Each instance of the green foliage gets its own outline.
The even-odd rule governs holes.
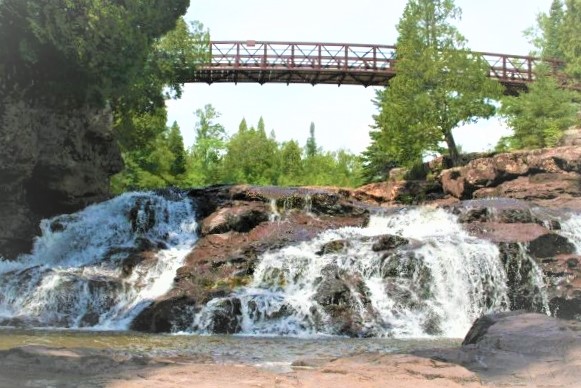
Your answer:
[[[178,122],[174,122],[168,133],[168,148],[172,155],[172,159],[170,168],[170,172],[172,176],[180,176],[186,172],[186,153],[184,147],[183,138],[181,134],[180,129],[177,123]]]
[[[456,126],[492,116],[496,111],[492,100],[499,98],[502,90],[500,85],[488,77],[488,63],[465,48],[465,39],[450,22],[458,17],[460,12],[452,0],[409,0],[398,25],[399,38],[397,42],[396,57],[397,75],[391,80],[387,89],[378,91],[375,102],[379,109],[379,114],[374,117],[376,130],[371,133],[372,143],[364,154],[364,176],[368,179],[384,176],[385,167],[393,164],[410,166],[422,159],[426,152],[438,152],[442,150],[441,143],[445,142],[453,163],[457,163],[459,155],[452,131]]]
[[[534,54],[546,59],[557,59],[564,60],[564,56],[561,45],[563,34],[563,22],[565,14],[564,6],[562,0],[553,0],[550,9],[549,14],[542,13],[537,16],[537,26],[526,31],[525,34],[529,36],[533,45],[537,50]]]
[[[563,58],[566,63],[566,71],[569,76],[573,78],[575,83],[581,83],[581,0],[566,0],[566,10],[561,29],[561,39],[559,47],[563,54]]]
[[[174,28],[177,19],[184,14],[189,4],[189,0],[130,0],[113,2],[98,0],[57,0],[45,1],[23,0],[3,0],[0,4],[0,36],[3,43],[0,47],[0,95],[23,91],[30,100],[41,100],[45,103],[76,104],[92,103],[101,104],[110,98],[122,96],[138,78],[156,39]]]
[[[264,122],[261,117],[257,130],[253,127],[245,130],[242,128],[229,141],[227,147],[227,152],[224,158],[223,169],[224,173],[223,180],[229,183],[250,183],[262,185],[278,184],[278,145],[276,140],[267,137],[264,128]]]
[[[300,185],[303,180],[304,174],[304,168],[302,160],[302,150],[297,141],[292,140],[282,144],[280,152],[281,162],[281,175],[280,180],[278,183],[283,186],[287,186]]]
[[[187,180],[188,184],[195,186],[205,185],[218,182],[221,176],[221,162],[226,149],[226,143],[227,137],[224,127],[215,121],[221,116],[212,105],[207,105],[202,109],[198,109],[195,113],[198,119],[195,127],[196,137],[196,141],[190,152],[189,165],[190,169]]]
[[[577,92],[562,88],[563,79],[553,77],[547,64],[542,64],[535,69],[538,78],[528,89],[528,93],[524,93],[517,97],[511,96],[503,98],[500,112],[513,131],[513,135],[501,138],[496,148],[497,151],[508,151],[514,149],[530,149],[555,146],[562,136],[564,130],[575,123],[575,117],[580,105],[576,101],[579,97]],[[577,73],[575,56],[581,54],[580,26],[574,23],[580,22],[581,1],[567,1],[566,11],[561,0],[553,0],[549,14],[540,14],[537,19],[537,27],[528,33],[533,37],[532,41],[543,58],[553,58],[567,61],[567,71],[573,77],[581,75]]]
[[[309,130],[309,138],[308,138],[306,143],[305,152],[307,157],[313,157],[317,154],[318,150],[318,149],[315,137],[315,123],[311,122]]]
[[[166,117],[164,108],[158,108],[155,112],[132,116],[133,120],[132,127],[136,132],[129,138],[132,142],[124,148],[122,154],[125,166],[123,171],[112,177],[111,186],[113,193],[119,193],[130,190],[152,189],[169,186],[184,186],[187,169],[187,157],[180,130],[175,122],[170,128],[165,127]]]
[[[507,151],[511,149],[530,149],[555,146],[565,130],[575,122],[575,117],[578,106],[573,103],[574,92],[562,88],[557,80],[548,76],[540,76],[529,88],[528,93],[524,93],[517,97],[512,96],[503,98],[500,113],[506,120],[509,127],[513,129],[513,135],[503,138],[497,147],[497,151]]]

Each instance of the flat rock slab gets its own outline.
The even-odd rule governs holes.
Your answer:
[[[456,349],[446,349],[435,351],[420,351],[419,355],[428,356],[438,360],[459,364],[478,374],[485,382],[496,385],[511,386],[576,387],[580,387],[581,377],[581,322],[577,321],[556,319],[541,314],[513,312],[488,316],[476,322],[465,340],[468,344]]]

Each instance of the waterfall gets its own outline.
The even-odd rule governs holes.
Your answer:
[[[463,337],[475,319],[488,312],[522,308],[549,313],[549,299],[539,263],[529,256],[527,244],[495,243],[469,235],[457,216],[446,210],[427,207],[392,209],[372,216],[367,227],[350,227],[325,231],[312,240],[261,253],[250,269],[250,280],[232,292],[191,307],[187,317],[167,317],[191,323],[189,331],[197,333],[239,333],[245,335],[331,335],[408,338],[439,336],[455,338]],[[0,261],[0,325],[125,330],[136,316],[152,302],[172,289],[176,272],[197,242],[194,205],[184,193],[166,191],[157,193],[128,193],[78,212],[41,221],[41,234],[36,240],[31,254],[21,256],[17,262]],[[296,197],[272,202],[270,222],[289,222],[286,212],[301,211],[315,219],[310,197]],[[559,233],[581,248],[579,233],[581,215],[559,218]]]
[[[557,232],[564,237],[565,237],[575,245],[577,252],[581,252],[581,214],[571,214],[570,217],[560,221],[560,228]]]
[[[496,244],[470,236],[462,228],[455,216],[441,209],[416,208],[402,210],[395,214],[372,217],[367,228],[346,228],[325,232],[311,241],[263,254],[255,269],[252,282],[228,297],[213,300],[194,318],[193,331],[211,332],[216,314],[222,314],[226,301],[230,301],[228,306],[240,306],[239,329],[242,334],[255,335],[301,335],[336,334],[374,336],[417,337],[436,335],[451,337],[462,337],[476,318],[490,310],[505,310],[510,307],[507,292],[507,279]],[[398,249],[383,250],[374,245],[385,235],[387,240],[400,241]]]
[[[191,202],[183,193],[166,191],[165,193],[127,193],[105,202],[90,206],[77,213],[59,216],[41,222],[41,235],[36,240],[31,254],[20,257],[18,262],[0,262],[0,324],[20,324],[71,328],[90,327],[98,329],[126,329],[133,318],[155,298],[167,292],[171,288],[175,274],[197,239],[195,216]]]

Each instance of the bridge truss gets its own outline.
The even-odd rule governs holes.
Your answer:
[[[396,75],[395,60],[395,46],[382,45],[284,42],[254,41],[211,41],[210,46],[210,61],[198,67],[185,82],[226,83],[287,83],[350,85],[375,86],[386,86],[389,80]],[[500,81],[506,87],[507,93],[511,94],[526,89],[526,85],[535,79],[534,68],[541,60],[535,57],[479,52],[472,52],[486,59],[490,67],[489,76]],[[553,72],[562,64],[553,61]]]

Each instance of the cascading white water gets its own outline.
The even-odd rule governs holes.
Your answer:
[[[574,244],[577,252],[581,252],[581,214],[574,214],[569,215],[569,218],[562,220],[560,224],[561,229],[555,232],[565,237]]]
[[[197,240],[195,216],[190,199],[180,193],[168,193],[164,195],[151,193],[127,193],[106,202],[90,206],[76,214],[64,215],[41,221],[42,234],[35,242],[32,254],[20,257],[18,262],[0,262],[0,322],[23,322],[37,326],[90,327],[101,329],[126,329],[131,320],[152,300],[168,291],[172,284],[176,271]]]
[[[496,244],[469,236],[462,228],[454,216],[442,209],[417,208],[401,211],[394,215],[372,217],[367,228],[347,228],[325,232],[313,240],[263,255],[254,272],[252,283],[229,297],[239,299],[241,308],[241,333],[252,335],[286,334],[297,335],[350,333],[340,321],[349,321],[359,334],[376,336],[419,337],[434,334],[450,337],[463,337],[475,318],[490,310],[509,309],[505,274]],[[386,234],[397,235],[409,240],[410,244],[395,251],[377,252],[373,250],[374,236]],[[193,329],[199,332],[210,331],[213,316],[223,303],[219,298],[210,303],[196,316]],[[321,253],[322,246],[333,241],[341,241],[341,249],[335,252]],[[325,306],[328,301],[334,306],[332,310]]]

